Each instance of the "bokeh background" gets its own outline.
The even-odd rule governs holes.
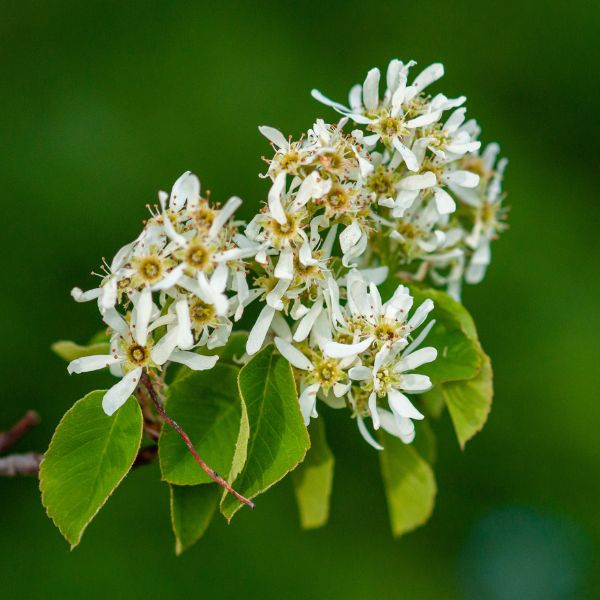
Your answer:
[[[48,351],[52,341],[62,338],[84,341],[99,328],[94,305],[75,305],[68,294],[72,285],[91,286],[89,271],[137,233],[145,208],[185,170],[195,170],[217,199],[241,194],[251,214],[268,187],[257,175],[270,148],[255,127],[268,123],[297,136],[318,116],[335,117],[308,96],[313,86],[338,99],[374,65],[384,67],[392,57],[445,63],[447,76],[434,89],[468,96],[469,114],[481,120],[484,141],[498,140],[510,161],[505,182],[512,208],[510,230],[494,248],[494,262],[485,283],[464,293],[495,369],[495,405],[487,428],[460,452],[446,414],[439,423],[438,496],[435,513],[428,526],[396,542],[390,535],[376,457],[344,416],[329,418],[330,441],[338,457],[330,523],[323,531],[300,531],[289,481],[260,497],[256,512],[243,511],[231,526],[216,521],[203,540],[180,559],[174,556],[166,492],[155,466],[132,472],[89,528],[80,547],[72,552],[42,511],[35,479],[0,480],[0,582],[2,598],[362,598],[536,600],[600,598],[600,524],[599,279],[598,275],[600,207],[597,180],[599,10],[591,2],[386,2],[223,3],[130,1],[36,2],[24,0],[0,4],[0,123],[3,251],[0,311],[2,392],[0,428],[7,427],[28,408],[38,409],[44,422],[15,449],[43,451],[60,417],[77,398],[106,382],[103,375],[68,376],[63,363]]]

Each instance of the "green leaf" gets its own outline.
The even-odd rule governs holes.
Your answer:
[[[424,420],[414,422],[416,433],[413,445],[422,458],[432,465],[434,464],[437,458],[437,443],[435,435],[429,423],[425,420]]]
[[[247,407],[250,431],[246,463],[234,483],[235,489],[247,498],[253,498],[266,490],[282,478],[302,461],[311,443],[300,412],[291,366],[283,357],[273,354],[273,346],[268,346],[253,357],[240,371],[238,381],[240,393]],[[242,505],[229,494],[225,494],[221,502],[221,512],[229,521]]]
[[[431,467],[419,454],[414,446],[404,444],[401,440],[380,430],[378,433],[379,439],[384,448],[380,453],[380,463],[390,519],[391,527],[393,535],[398,537],[424,524],[429,518],[433,510],[436,491],[436,485],[434,475]]]
[[[176,554],[179,555],[196,542],[204,535],[212,519],[219,500],[220,492],[219,488],[216,484],[208,485],[184,486],[170,485],[170,502],[172,527],[176,540]]]
[[[430,314],[430,318],[437,321],[425,340],[424,345],[435,347],[438,351],[438,355],[435,361],[419,368],[419,372],[429,376],[434,384],[469,379],[477,375],[481,367],[481,360],[476,330],[472,319],[464,306],[453,299],[443,291],[432,289],[421,289],[414,286],[409,286],[417,306],[427,298],[431,298],[435,305],[433,310]]]
[[[103,343],[110,343],[110,336],[106,328],[99,331],[91,337],[89,341],[88,340],[88,345]]]
[[[441,415],[445,406],[445,398],[443,392],[443,384],[437,384],[430,390],[420,395],[421,400],[426,414],[436,419],[438,419]]]
[[[481,350],[482,368],[477,376],[467,381],[445,383],[443,387],[443,394],[460,444],[463,449],[467,441],[483,428],[491,409],[493,394],[493,378],[490,358]]]
[[[183,427],[199,454],[210,467],[221,474],[229,473],[235,458],[238,463],[243,460],[247,438],[240,438],[240,424],[246,422],[245,411],[238,392],[237,381],[238,369],[231,365],[218,363],[214,368],[208,371],[188,371],[186,375],[173,382],[167,389],[166,408],[170,416]],[[213,482],[211,478],[199,467],[178,434],[172,428],[164,426],[159,441],[159,458],[163,479],[170,483],[178,485],[194,485]]]
[[[56,430],[40,467],[40,487],[42,494],[42,502],[53,521],[73,548],[78,545],[85,529],[131,468],[141,443],[143,419],[138,402],[132,396],[111,418],[104,413],[101,404],[105,391],[94,391],[78,401],[64,416]]]
[[[204,346],[196,350],[197,353],[205,355],[216,355],[220,357],[217,364],[227,364],[239,367],[239,362],[246,352],[245,347],[248,335],[246,331],[236,331],[231,334],[227,342],[224,346],[209,350]],[[188,367],[182,366],[178,368],[173,380],[174,382],[183,377],[188,375],[191,371]]]
[[[236,365],[239,365],[239,361],[246,353],[246,344],[248,336],[248,333],[244,331],[236,331],[231,334],[225,346],[206,352],[209,354],[218,354],[220,357],[219,362],[225,362]]]
[[[327,443],[323,419],[319,418],[311,421],[309,428],[311,446],[303,462],[292,473],[292,480],[299,511],[301,526],[305,529],[311,529],[320,527],[326,524],[329,516],[330,498],[333,480],[334,466],[334,457]]]
[[[110,353],[110,344],[107,342],[92,343],[88,345],[80,345],[72,341],[65,340],[61,340],[52,344],[51,348],[54,353],[64,360],[69,362],[78,358],[94,355],[106,355]]]

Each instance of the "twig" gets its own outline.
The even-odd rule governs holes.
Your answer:
[[[40,463],[44,455],[30,451],[29,453],[8,455],[8,456],[0,458],[0,476],[7,477],[13,477],[19,475],[34,475],[38,473]]]
[[[0,457],[0,477],[11,477],[25,475],[37,475],[39,470],[39,466],[44,455],[36,452],[31,452],[20,454],[12,454],[4,457]],[[135,468],[152,463],[157,458],[158,450],[157,446],[150,446],[140,449],[134,461],[133,466]]]
[[[0,453],[4,452],[14,445],[17,441],[23,437],[31,427],[38,425],[40,421],[39,416],[35,411],[29,410],[8,432],[0,432]]]
[[[141,381],[146,388],[158,412],[161,416],[180,436],[197,463],[211,479],[223,487],[236,498],[241,502],[253,508],[256,507],[254,503],[234,490],[228,482],[219,475],[203,461],[194,447],[188,435],[166,412],[146,371],[144,371],[141,377]]]

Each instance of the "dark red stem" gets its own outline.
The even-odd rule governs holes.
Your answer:
[[[0,432],[0,453],[4,452],[14,445],[15,443],[25,435],[30,428],[40,423],[38,414],[34,411],[30,410],[9,430],[5,432]]]
[[[189,451],[197,463],[202,469],[211,479],[224,488],[242,503],[254,508],[255,504],[234,490],[229,483],[204,462],[194,447],[189,437],[179,424],[178,424],[167,414],[148,374],[144,371],[140,380],[146,388],[158,412],[165,422],[169,424],[179,435],[186,445]]]

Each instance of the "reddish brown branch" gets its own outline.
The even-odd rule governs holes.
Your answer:
[[[199,455],[186,432],[167,414],[146,371],[144,371],[140,380],[146,388],[158,412],[164,420],[177,432],[184,442],[197,463],[208,476],[214,481],[223,487],[237,499],[252,508],[256,507],[254,503],[234,490],[229,483],[214,471],[211,467],[207,465]]]
[[[34,411],[30,410],[8,431],[4,432],[0,432],[0,453],[4,452],[10,448],[29,431],[30,428],[40,423],[39,415]]]

